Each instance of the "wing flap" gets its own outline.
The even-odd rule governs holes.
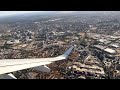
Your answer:
[[[0,79],[17,79],[14,75],[10,73],[11,74],[6,74],[0,75]]]
[[[34,67],[34,70],[45,72],[50,72],[52,70],[50,68],[45,65],[41,65],[43,66]]]

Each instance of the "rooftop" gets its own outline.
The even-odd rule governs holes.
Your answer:
[[[99,45],[95,45],[93,46],[102,50],[106,48],[105,46]]]
[[[112,49],[108,48],[104,49],[104,51],[105,51],[112,54],[116,53],[116,51]]]

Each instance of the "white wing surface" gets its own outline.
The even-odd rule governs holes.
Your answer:
[[[49,58],[43,58],[29,59],[8,59],[0,60],[0,74],[4,74],[12,72],[21,70],[31,68],[38,67],[44,65],[49,64],[55,61],[66,59],[71,52],[74,47],[73,45],[72,47],[67,50],[64,54],[57,57]]]

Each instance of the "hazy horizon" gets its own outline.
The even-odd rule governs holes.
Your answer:
[[[42,13],[40,14],[45,13],[47,12],[45,11],[0,11],[0,17],[5,16],[10,16],[15,15],[24,14],[37,13]],[[46,11],[49,12],[51,11]]]
[[[61,14],[69,14],[77,12],[81,13],[85,13],[89,14],[94,13],[92,14],[98,13],[102,13],[115,12],[119,12],[117,11],[0,11],[0,17],[7,16],[15,15],[24,14],[37,13],[45,14],[50,13],[54,13],[55,12]]]

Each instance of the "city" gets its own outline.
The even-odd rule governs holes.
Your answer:
[[[12,21],[13,19],[9,20],[10,17],[6,19],[2,22],[2,19],[0,22],[0,59],[13,59],[36,58],[40,58],[55,57],[64,53],[71,45],[75,45],[75,46],[72,52],[67,59],[68,60],[57,61],[47,65],[51,70],[50,72],[41,72],[33,69],[33,68],[12,72],[13,75],[19,79],[119,79],[120,77],[120,15],[119,17],[120,13],[119,11],[107,12],[98,12],[89,11],[92,13],[85,13],[78,11],[76,11],[76,12],[64,14],[63,13],[51,15],[49,16],[34,15],[27,21],[25,16],[25,19],[20,17],[21,18],[20,20]],[[57,13],[60,12],[59,10]]]

